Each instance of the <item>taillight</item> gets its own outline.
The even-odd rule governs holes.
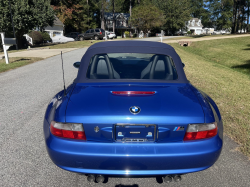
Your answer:
[[[52,121],[50,126],[50,130],[52,134],[59,137],[66,138],[82,140],[86,140],[86,137],[83,126],[82,124],[72,123],[61,123],[53,121]]]
[[[155,91],[113,91],[110,93],[117,95],[151,95],[155,94]]]
[[[196,140],[210,138],[216,136],[218,131],[217,124],[215,121],[214,123],[204,124],[189,124],[185,135],[183,140],[186,141],[192,140]]]
[[[100,32],[100,35],[102,35],[102,32]]]

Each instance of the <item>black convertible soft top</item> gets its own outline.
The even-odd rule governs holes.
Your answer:
[[[158,42],[142,41],[137,41],[118,41],[100,42],[95,44],[88,48],[88,49],[82,58],[80,68],[79,68],[77,77],[74,82],[76,83],[93,82],[161,82],[184,83],[188,83],[187,79],[184,72],[182,62],[179,56],[176,52],[173,47],[167,44],[162,43]],[[100,54],[107,54],[109,53],[140,53],[153,54],[166,55],[170,56],[173,60],[178,74],[178,78],[177,80],[143,79],[129,80],[131,79],[87,79],[86,75],[91,58],[95,55]]]

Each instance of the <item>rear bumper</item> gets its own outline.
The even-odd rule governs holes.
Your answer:
[[[67,140],[56,137],[50,134],[49,130],[45,124],[44,129],[47,150],[50,157],[55,164],[61,168],[69,171],[82,173],[93,174],[116,175],[155,175],[178,174],[190,173],[200,171],[206,169],[214,164],[220,155],[222,147],[222,141],[218,135],[215,137],[205,140],[185,143],[181,142],[165,143],[108,143],[88,142]]]

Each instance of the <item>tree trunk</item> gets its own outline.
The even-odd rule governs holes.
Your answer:
[[[250,17],[249,12],[250,4],[250,0],[248,0],[248,7],[247,20],[247,32],[249,32],[249,15]]]
[[[86,25],[90,26],[89,21],[89,7],[88,0],[87,0],[88,12],[88,24]],[[88,28],[89,30],[89,27]]]
[[[102,7],[101,20],[101,27],[104,31],[105,30],[104,17],[104,3],[102,0]]]
[[[113,0],[113,32],[115,32],[115,9],[114,6],[115,8],[115,4],[114,1],[116,0]]]
[[[242,8],[241,6],[242,12],[241,10],[242,14],[241,25],[241,32],[242,32],[244,20],[245,10],[245,3],[246,2],[242,3]]]
[[[241,10],[240,12],[241,8],[240,10],[241,6],[241,0],[240,3],[237,7],[238,10],[237,15],[237,22],[236,29],[236,33],[238,33],[239,29],[240,18]]]
[[[18,31],[20,32],[16,32],[16,37],[18,48],[20,49],[24,47],[23,40],[23,35],[26,33],[22,32]]]
[[[131,0],[130,1],[130,10],[129,9],[130,13],[130,16],[132,16],[132,12],[131,11],[132,11]]]
[[[232,29],[232,33],[235,33],[236,27],[236,22],[237,8],[237,2],[236,1],[238,0],[234,0],[233,11],[233,20]]]

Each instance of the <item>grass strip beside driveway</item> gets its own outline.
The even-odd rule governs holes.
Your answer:
[[[234,70],[226,66],[219,63],[216,64],[211,62],[210,58],[206,58],[207,56],[192,53],[191,48],[187,50],[185,47],[181,47],[177,44],[172,44],[172,45],[180,56],[182,60],[186,65],[184,69],[187,77],[193,85],[205,92],[213,98],[220,110],[224,124],[224,132],[231,137],[235,141],[240,144],[240,150],[246,155],[250,158],[250,90],[250,81],[249,76],[243,73]],[[237,59],[237,55],[232,55],[229,57],[233,57],[233,61]],[[199,46],[206,45],[207,42],[200,42]],[[227,54],[227,51],[224,52]]]
[[[214,65],[219,64],[233,69],[240,72],[250,75],[250,37],[239,37],[237,38],[231,38],[220,40],[213,40],[207,41],[193,42],[190,47],[184,47],[183,50],[196,55],[200,56],[209,61],[214,63]]]
[[[0,73],[3,72],[23,66],[40,60],[43,60],[43,58],[27,58],[16,57],[12,58],[9,58],[9,64],[6,64],[5,59],[1,59],[0,62]]]

